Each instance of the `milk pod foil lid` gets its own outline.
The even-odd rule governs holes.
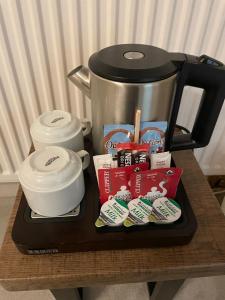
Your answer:
[[[101,227],[106,225],[114,227],[117,226],[121,226],[125,220],[128,216],[129,212],[127,205],[123,200],[115,199],[117,198],[111,198],[113,199],[107,201],[103,204],[101,208],[99,217],[95,223],[96,227]]]
[[[124,225],[125,227],[129,227],[135,225],[144,225],[150,222],[149,217],[152,211],[152,204],[150,200],[143,198],[138,198],[131,200],[128,204],[129,211],[129,215],[127,219],[125,220]]]
[[[148,219],[152,222],[159,224],[167,224],[172,223],[178,220],[181,216],[181,209],[179,205],[175,200],[166,198],[166,197],[156,199],[153,203],[153,209],[151,214]]]

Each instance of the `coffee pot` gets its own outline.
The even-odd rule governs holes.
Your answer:
[[[203,147],[209,143],[213,131],[225,97],[225,67],[222,63],[206,55],[197,56],[189,55],[182,53],[171,53],[159,48],[148,45],[140,44],[122,44],[111,46],[103,49],[91,55],[88,64],[89,68],[81,65],[70,72],[68,76],[73,83],[87,96],[91,99],[92,107],[92,132],[94,152],[98,154],[103,153],[103,128],[104,124],[133,124],[136,110],[140,108],[142,112],[141,121],[168,121],[168,126],[166,137],[166,149],[171,151]],[[179,110],[183,89],[187,85],[200,88],[204,90],[192,131],[188,134],[173,135]]]

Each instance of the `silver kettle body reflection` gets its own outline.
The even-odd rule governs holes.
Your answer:
[[[199,143],[190,136],[189,141],[185,141],[186,147],[183,141],[176,141],[173,147],[171,141],[179,107],[180,100],[185,82],[182,85],[182,76],[180,76],[183,66],[193,64],[201,65],[202,63],[198,61],[198,57],[191,56],[181,53],[169,53],[162,49],[147,45],[133,44],[126,44],[122,45],[117,45],[105,48],[93,54],[89,60],[89,68],[82,66],[77,67],[68,74],[69,79],[87,96],[91,99],[92,117],[92,134],[94,151],[97,155],[103,153],[103,130],[104,124],[133,124],[136,109],[141,109],[142,113],[141,117],[141,121],[168,121],[167,148],[171,150],[176,150],[189,148],[200,147],[209,142],[211,134],[207,135],[204,141]],[[211,133],[216,122],[210,122]],[[220,99],[218,107],[222,106]],[[196,87],[202,84],[197,82]],[[199,124],[199,119],[195,121]],[[176,88],[180,85],[179,89]]]
[[[87,96],[91,99],[92,117],[92,132],[94,152],[97,154],[103,153],[103,130],[104,124],[133,124],[136,109],[142,109],[141,121],[145,121],[168,120],[172,103],[174,90],[176,79],[176,74],[164,80],[151,83],[139,83],[135,84],[123,83],[109,80],[99,76],[90,71],[89,69],[83,66],[77,68],[70,74],[70,78],[79,89]]]

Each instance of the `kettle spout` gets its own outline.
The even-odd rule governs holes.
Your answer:
[[[69,73],[67,76],[84,94],[90,98],[90,72],[88,68],[82,65],[80,65]]]

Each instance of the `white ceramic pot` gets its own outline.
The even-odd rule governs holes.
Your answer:
[[[28,204],[33,211],[44,216],[53,217],[64,214],[72,210],[81,202],[85,192],[85,187],[84,183],[83,170],[89,165],[90,159],[89,153],[83,150],[76,153],[68,149],[56,146],[49,146],[34,152],[25,159],[18,173],[18,176],[27,200]]]
[[[84,149],[84,141],[83,137],[88,134],[89,134],[91,130],[91,126],[89,121],[85,119],[84,120],[80,120],[69,113],[64,111],[58,110],[54,110],[52,111],[48,111],[39,116],[32,124],[30,129],[30,133],[33,141],[34,146],[36,150],[41,149],[47,146],[58,146],[70,149],[74,151],[78,151]]]

